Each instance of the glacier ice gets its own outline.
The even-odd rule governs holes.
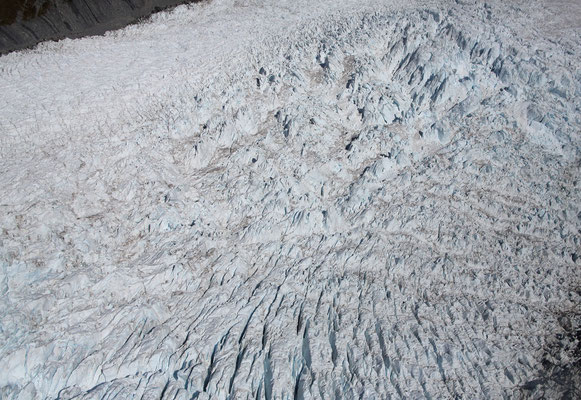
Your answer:
[[[579,392],[581,207],[579,188],[581,117],[581,39],[578,28],[560,31],[560,40],[530,25],[552,16],[541,0],[527,3],[419,1],[404,5],[390,2],[216,1],[156,15],[149,23],[100,37],[40,45],[36,50],[0,57],[0,81],[5,94],[0,112],[1,262],[0,316],[1,398],[198,398],[474,398],[578,396]]]

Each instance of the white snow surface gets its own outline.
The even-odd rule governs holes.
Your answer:
[[[2,399],[194,399],[468,398],[579,397],[580,393],[581,131],[581,8],[577,1],[513,1],[215,0],[156,14],[147,21],[103,36],[47,43],[0,58],[0,394]]]

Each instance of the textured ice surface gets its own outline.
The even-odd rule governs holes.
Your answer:
[[[2,279],[0,289],[0,387],[2,398],[184,398],[474,398],[579,396],[580,262],[581,196],[579,192],[581,112],[581,47],[578,27],[568,24],[548,30],[537,28],[542,21],[558,21],[559,13],[539,2],[413,2],[406,4],[352,1],[214,1],[208,5],[184,7],[155,16],[150,23],[100,37],[46,44],[32,51],[0,57],[0,207]]]

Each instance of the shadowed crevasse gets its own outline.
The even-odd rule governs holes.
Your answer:
[[[0,0],[0,54],[31,47],[42,41],[101,34],[109,30],[120,28],[136,21],[141,18],[166,8],[188,3],[197,3],[203,0]]]

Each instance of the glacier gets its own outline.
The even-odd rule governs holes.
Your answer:
[[[33,49],[0,56],[0,361],[0,397],[8,399],[117,399],[554,398],[575,398],[581,396],[581,181],[581,6],[572,1],[368,1],[213,0],[155,14],[147,21],[99,36],[42,43]]]

